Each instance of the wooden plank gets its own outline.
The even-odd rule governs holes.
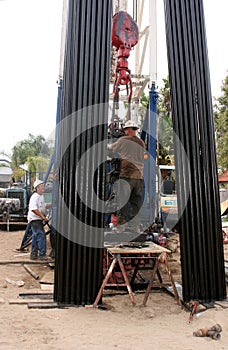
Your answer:
[[[23,304],[21,305],[31,303],[31,299],[30,298],[26,299],[24,298],[22,299],[11,299],[7,302],[10,304]],[[53,302],[53,299],[33,299],[32,302],[35,303],[44,303]]]
[[[23,292],[21,292],[19,293],[19,297],[23,297],[28,296],[28,297],[32,296],[36,296],[37,294],[37,296],[41,295],[42,296],[53,295],[52,293],[48,293],[45,291],[43,291],[39,289],[31,290],[32,289],[26,290],[25,291],[23,287]]]
[[[123,255],[130,254],[141,254],[139,255],[148,254],[156,254],[167,253],[171,253],[171,251],[167,249],[152,242],[150,243],[149,243],[147,247],[137,248],[139,247],[130,247],[126,246],[126,247],[123,246],[119,247],[121,246],[108,247],[107,250],[109,253],[114,254],[125,254]]]
[[[51,270],[46,273],[45,274],[40,280],[40,283],[49,284],[54,284],[54,270]]]
[[[32,309],[37,308],[42,309],[59,308],[68,308],[68,306],[66,305],[59,305],[58,303],[54,302],[41,303],[33,302],[31,303],[27,304],[28,308]]]
[[[0,261],[0,265],[15,264],[34,264],[41,265],[39,264],[45,265],[49,265],[47,264],[53,263],[54,260],[42,260],[36,259],[38,260],[4,260]]]
[[[39,275],[38,275],[28,266],[26,265],[28,264],[25,264],[23,265],[25,269],[33,278],[37,280],[38,278],[39,280]]]
[[[22,298],[27,298],[31,300],[34,299],[38,299],[39,297],[39,301],[41,299],[53,299],[53,293],[48,293],[45,291],[41,291],[40,289],[40,292],[30,293],[19,293],[19,297]]]
[[[54,289],[54,285],[52,284],[46,284],[40,283],[41,289],[41,290],[48,291],[53,293]]]

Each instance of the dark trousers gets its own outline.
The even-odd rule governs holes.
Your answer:
[[[140,222],[140,219],[137,214],[138,214],[140,210],[142,205],[143,185],[143,179],[137,179],[121,178],[119,182],[118,195],[117,199],[119,208],[118,220],[118,224],[121,225],[127,223],[133,226],[138,226]]]
[[[22,239],[21,245],[20,248],[21,250],[23,247],[23,246],[25,243],[32,235],[31,223],[29,222],[27,225],[24,235]]]

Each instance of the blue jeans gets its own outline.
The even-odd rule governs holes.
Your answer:
[[[32,235],[32,239],[31,256],[34,257],[38,257],[36,256],[42,257],[46,256],[46,234],[43,228],[43,224],[41,220],[31,221]]]
[[[32,235],[31,223],[29,222],[27,225],[23,238],[21,243],[21,247],[19,248],[22,248],[25,243]]]

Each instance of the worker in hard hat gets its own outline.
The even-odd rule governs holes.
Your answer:
[[[135,122],[128,120],[123,127],[125,135],[121,137],[114,143],[109,145],[108,148],[114,153],[118,154],[120,158],[120,179],[117,192],[117,198],[119,209],[117,224],[117,230],[120,232],[124,232],[128,228],[138,233],[140,232],[140,223],[138,214],[142,204],[143,186],[143,175],[144,163],[145,143],[137,135],[138,126]]]
[[[43,227],[43,222],[48,221],[48,220],[45,214],[46,205],[43,194],[45,188],[43,180],[36,180],[33,185],[34,189],[34,192],[31,196],[29,201],[28,222],[31,226],[32,232],[32,244],[31,248],[30,259],[46,259],[46,234]]]

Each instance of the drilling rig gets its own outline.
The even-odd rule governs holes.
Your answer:
[[[60,118],[64,125],[57,137],[58,143],[56,148],[61,159],[59,166],[59,195],[57,201],[57,239],[54,298],[58,303],[84,305],[93,303],[102,281],[104,224],[104,213],[100,204],[100,198],[104,199],[105,169],[103,164],[98,170],[96,166],[98,160],[105,163],[108,130],[110,71],[110,52],[112,33],[111,19],[115,17],[112,0],[69,0],[64,64],[63,89]],[[176,133],[179,137],[190,160],[186,162],[179,148],[176,148],[175,159],[178,163],[177,186],[178,201],[183,211],[181,226],[181,245],[183,277],[183,299],[220,300],[226,297],[222,238],[219,211],[219,195],[216,185],[216,170],[212,124],[211,100],[204,26],[203,0],[164,0],[169,69],[172,95],[172,116]],[[155,87],[156,77],[152,79],[150,73],[149,78],[151,103],[142,125],[142,138],[147,142],[149,158],[152,163],[145,163],[145,198],[144,203],[147,220],[154,217],[154,201],[156,185],[156,103],[158,98]],[[112,73],[114,88],[111,93],[116,112],[122,98],[122,86],[125,86],[128,110],[126,118],[138,119],[138,113],[129,112],[129,104],[138,103],[143,87],[134,85],[134,79],[142,81],[135,73],[141,75],[142,61],[136,57],[135,63],[138,69],[134,74],[129,72],[131,65],[128,54],[132,51],[121,42],[114,40],[118,70]],[[140,12],[135,11],[131,17],[137,21],[139,36],[135,36],[131,46],[130,42],[124,43],[137,51],[141,38],[146,32],[141,31],[140,22]],[[134,10],[145,1],[124,2],[132,5]],[[85,153],[84,162],[78,171],[78,164]],[[97,170],[95,180],[91,181],[92,170]],[[209,219],[205,226],[201,213]],[[157,2],[149,0],[150,7]],[[123,15],[130,25],[129,16]],[[185,196],[190,186],[190,196]],[[119,121],[120,109],[115,122]],[[125,11],[130,14],[125,8],[115,12]],[[156,43],[150,37],[150,44]],[[71,141],[66,148],[66,140]],[[128,25],[125,29],[125,36],[128,31]],[[68,115],[75,115],[69,120]],[[103,147],[96,148],[97,143]],[[150,29],[155,27],[156,20]],[[90,148],[96,151],[89,153]],[[147,214],[153,212],[150,218]],[[116,1],[117,6],[122,2]]]

